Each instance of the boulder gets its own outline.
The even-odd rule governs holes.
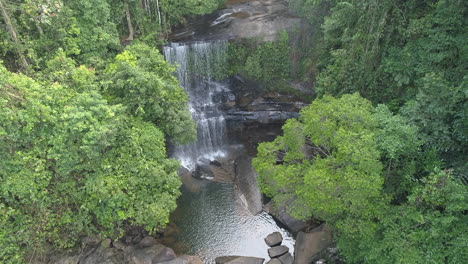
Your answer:
[[[268,249],[268,253],[271,258],[273,258],[281,256],[285,254],[289,251],[289,248],[287,246],[281,245],[283,246],[276,246]]]
[[[314,229],[309,233],[299,232],[296,239],[295,249],[294,254],[294,264],[309,264],[311,259],[319,253],[324,250],[333,242],[330,228],[323,224],[322,225]]]
[[[146,236],[139,242],[137,246],[140,248],[143,248],[152,246],[156,244],[157,244],[157,242],[155,238],[151,236]]]
[[[120,250],[124,250],[124,249],[126,246],[123,242],[119,240],[116,240],[112,242],[112,246],[117,249]]]
[[[96,250],[92,251],[89,255],[82,257],[78,263],[83,264],[94,264],[98,263],[103,264],[124,264],[124,257],[122,251],[117,250],[119,249],[114,248],[99,246]]]
[[[197,162],[195,170],[193,173],[193,177],[198,178],[196,179],[208,178],[206,179],[214,178],[214,174],[211,167],[210,162],[210,160],[203,158],[202,158]]]
[[[216,160],[211,160],[210,163],[210,165],[212,165],[220,167],[222,166],[222,163],[220,161]]]
[[[280,232],[276,232],[269,234],[264,240],[266,244],[270,247],[276,246],[281,244],[283,239],[283,238]]]
[[[176,256],[173,250],[161,244],[156,244],[149,247],[141,248],[131,247],[127,247],[126,254],[126,259],[129,264],[153,264],[168,261],[175,260]]]
[[[215,259],[215,263],[218,264],[261,264],[265,261],[264,260],[263,258],[252,257],[236,256],[221,256],[223,257],[218,257]]]
[[[264,206],[264,210],[271,215],[285,226],[286,226],[288,230],[294,233],[296,233],[303,229],[307,227],[307,223],[303,221],[297,219],[293,217],[287,212],[288,210],[288,206],[291,202],[292,201],[286,202],[282,205],[281,205],[276,208],[272,201],[271,201]]]
[[[282,264],[293,264],[294,260],[294,259],[290,253],[287,253],[283,255],[278,258]]]
[[[198,179],[197,179],[193,176],[191,171],[184,167],[179,168],[179,175],[186,189],[190,191],[191,192],[198,192],[202,190],[205,187],[206,183],[205,181]]]
[[[280,260],[278,258],[275,258],[271,259],[271,260],[266,263],[268,264],[282,264]]]
[[[195,256],[181,256],[169,261],[162,262],[159,264],[203,264],[203,262],[199,257]]]

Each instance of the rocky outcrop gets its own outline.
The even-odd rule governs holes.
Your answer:
[[[49,264],[154,264],[158,263],[173,264],[203,264],[203,262],[200,258],[192,256],[179,256],[178,258],[172,249],[161,244],[152,236],[145,236],[139,243],[128,245],[119,240],[112,242],[109,238],[95,245],[86,245],[83,252],[80,253],[76,252],[74,253],[70,252],[64,255],[54,256],[50,257]]]
[[[268,87],[263,87],[263,84],[253,81],[245,79],[240,76],[234,76],[228,80],[231,90],[222,95],[223,99],[223,103],[220,108],[225,114],[226,122],[245,123],[259,123],[263,124],[282,123],[288,119],[298,117],[298,112],[307,105],[307,100],[303,97],[290,92],[286,93],[267,91]],[[311,96],[311,90],[298,85],[302,88],[296,88],[293,89],[304,95],[309,93]]]
[[[259,187],[257,181],[257,176],[256,172],[252,169],[252,159],[246,155],[242,155],[236,159],[235,164],[236,186],[238,186],[241,195],[243,195],[245,203],[247,208],[252,214],[256,215],[262,212],[262,198]]]
[[[171,41],[177,42],[203,40],[237,39],[246,38],[256,38],[265,41],[270,41],[275,40],[281,31],[285,30],[289,32],[299,27],[303,22],[300,18],[296,16],[289,11],[287,0],[250,0],[248,1],[229,1],[226,7],[212,14],[203,16],[190,20],[184,27],[175,30],[170,37]]]
[[[295,250],[294,264],[309,264],[312,258],[327,248],[333,242],[330,228],[323,224],[315,229],[308,233],[303,232],[299,232],[296,239]]]
[[[281,205],[277,206],[274,205],[272,200],[264,206],[264,210],[268,213],[270,214],[277,220],[287,227],[287,229],[294,233],[296,233],[308,227],[308,224],[305,222],[297,219],[291,216],[288,212],[288,204],[290,203],[285,203]]]
[[[168,261],[174,260],[176,257],[176,255],[172,249],[165,246],[161,244],[155,244],[148,247],[135,247],[129,246],[124,250],[126,257],[127,263],[132,264],[153,264]]]
[[[215,263],[218,264],[261,264],[265,261],[264,260],[263,258],[250,257],[238,256],[221,256],[223,257],[218,257],[215,259]]]
[[[273,110],[265,111],[241,111],[231,110],[226,112],[226,117],[227,121],[240,122],[257,122],[267,124],[279,122],[283,122],[288,119],[297,117],[300,115],[296,112],[272,111]]]

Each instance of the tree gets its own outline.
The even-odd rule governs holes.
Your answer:
[[[346,258],[349,263],[380,263],[384,264],[405,263],[413,264],[422,263],[464,263],[468,257],[465,247],[468,240],[468,218],[466,214],[468,194],[468,187],[456,181],[449,172],[435,170],[429,177],[421,181],[420,185],[412,191],[407,204],[389,207],[384,216],[380,219],[379,224],[374,236],[363,240],[343,234],[337,242]],[[368,227],[362,226],[363,230]]]
[[[466,156],[468,148],[468,113],[465,112],[468,107],[468,76],[466,76],[463,82],[458,86],[453,86],[450,82],[438,75],[434,74],[428,74],[421,80],[422,86],[414,100],[408,101],[401,111],[413,123],[421,128],[421,136],[427,140],[429,146],[436,148],[441,153],[457,153]]]
[[[163,16],[167,17],[168,24],[175,24],[179,23],[184,22],[184,17],[188,16],[199,15],[210,13],[214,11],[227,1],[225,0],[188,0],[184,1],[172,0],[160,0],[159,2],[160,6]]]
[[[2,16],[3,19],[6,25],[8,31],[13,42],[16,47],[17,53],[20,59],[21,69],[23,70],[27,70],[29,65],[28,64],[22,50],[18,47],[21,45],[19,39],[17,35],[17,32],[10,18],[10,16],[7,10],[7,7],[3,0],[0,0],[0,9]]]
[[[253,163],[260,177],[262,191],[279,203],[292,198],[297,198],[292,206],[292,212],[294,216],[304,219],[313,216],[319,219],[332,223],[352,215],[357,218],[371,218],[378,214],[380,204],[383,200],[381,194],[383,184],[382,169],[382,164],[379,159],[380,155],[375,138],[376,122],[372,114],[372,107],[370,102],[356,95],[345,95],[338,99],[326,96],[313,102],[310,106],[302,110],[300,120],[289,120],[283,128],[284,134],[270,143],[263,143],[259,145],[258,154]]]
[[[125,105],[130,114],[142,118],[146,121],[155,123],[165,133],[173,138],[176,142],[183,143],[187,143],[195,139],[196,133],[196,127],[188,110],[187,103],[187,95],[176,79],[173,75],[174,68],[166,62],[158,50],[143,44],[134,44],[126,48],[124,52],[116,56],[114,62],[108,66],[106,80],[108,80],[105,91],[109,96],[111,102]]]
[[[122,105],[110,105],[99,93],[96,86],[90,86],[91,78],[77,79],[64,85],[57,83],[38,82],[23,75],[12,74],[2,66],[0,70],[0,145],[4,146],[0,150],[0,263],[18,263],[25,251],[43,251],[49,244],[61,249],[73,246],[84,235],[115,238],[122,236],[124,224],[141,225],[151,232],[167,224],[170,214],[175,208],[181,182],[177,174],[178,162],[166,157],[164,134],[154,125],[128,115]],[[67,85],[84,85],[74,90]],[[88,69],[77,69],[80,73]]]
[[[418,137],[418,129],[403,116],[395,115],[384,105],[373,107],[369,101],[355,94],[335,98],[328,96],[313,101],[311,105],[303,109],[298,120],[294,119],[288,120],[283,127],[283,135],[276,138],[273,142],[259,144],[257,157],[253,161],[254,167],[258,173],[262,191],[280,205],[287,203],[293,216],[302,219],[312,218],[328,222],[334,229],[338,245],[343,255],[349,263],[381,263],[382,253],[388,257],[383,263],[402,263],[403,259],[409,263],[422,263],[417,257],[438,249],[428,247],[414,252],[411,250],[424,242],[418,243],[416,235],[411,245],[400,247],[404,250],[399,252],[397,247],[404,244],[404,235],[401,236],[402,241],[395,243],[393,235],[400,233],[402,226],[398,223],[403,220],[407,232],[417,223],[409,222],[418,210],[424,210],[428,214],[432,214],[431,208],[423,206],[419,208],[411,201],[420,188],[418,181],[425,182],[423,161],[424,155],[419,154],[423,142]],[[453,198],[463,200],[464,191],[460,191],[460,184],[446,183],[457,190]],[[456,241],[452,249],[458,248],[466,237]],[[426,229],[418,231],[429,237],[425,232],[432,232]],[[445,225],[440,230],[448,231],[449,225]],[[461,224],[459,230],[449,235],[451,236],[463,229]],[[463,207],[457,214],[462,215]],[[406,257],[402,252],[411,256]]]
[[[426,154],[420,153],[425,140],[420,140],[420,133],[418,127],[412,124],[406,117],[399,115],[395,115],[390,111],[386,105],[378,105],[375,109],[373,116],[378,124],[375,134],[375,138],[381,155],[380,159],[384,165],[383,173],[384,181],[384,191],[392,197],[394,203],[399,204],[406,200],[406,197],[410,194],[416,183],[415,179],[420,175],[424,175],[425,171],[423,164]]]

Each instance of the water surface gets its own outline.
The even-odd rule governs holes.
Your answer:
[[[254,216],[245,208],[236,188],[232,184],[205,182],[205,186],[196,192],[191,192],[182,186],[182,195],[178,201],[178,207],[171,217],[171,223],[165,235],[165,244],[173,249],[179,254],[187,254],[200,256],[206,263],[214,263],[214,259],[219,256],[235,255],[261,257],[269,260],[267,252],[268,247],[263,240],[269,234],[276,231],[281,232],[284,239],[283,244],[289,247],[292,254],[294,242],[292,235],[284,229],[278,226],[271,216],[264,212]]]

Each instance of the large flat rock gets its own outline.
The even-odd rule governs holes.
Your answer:
[[[265,261],[264,260],[263,258],[252,257],[238,256],[221,256],[223,257],[218,257],[215,259],[215,263],[218,264],[261,264]]]
[[[256,38],[265,41],[269,41],[276,40],[280,32],[284,30],[291,32],[302,24],[302,20],[289,11],[287,0],[251,0],[249,1],[230,1],[226,7],[211,14],[195,18],[189,21],[186,26],[175,31],[170,37],[171,41],[175,42],[199,40],[238,39],[247,38]]]

